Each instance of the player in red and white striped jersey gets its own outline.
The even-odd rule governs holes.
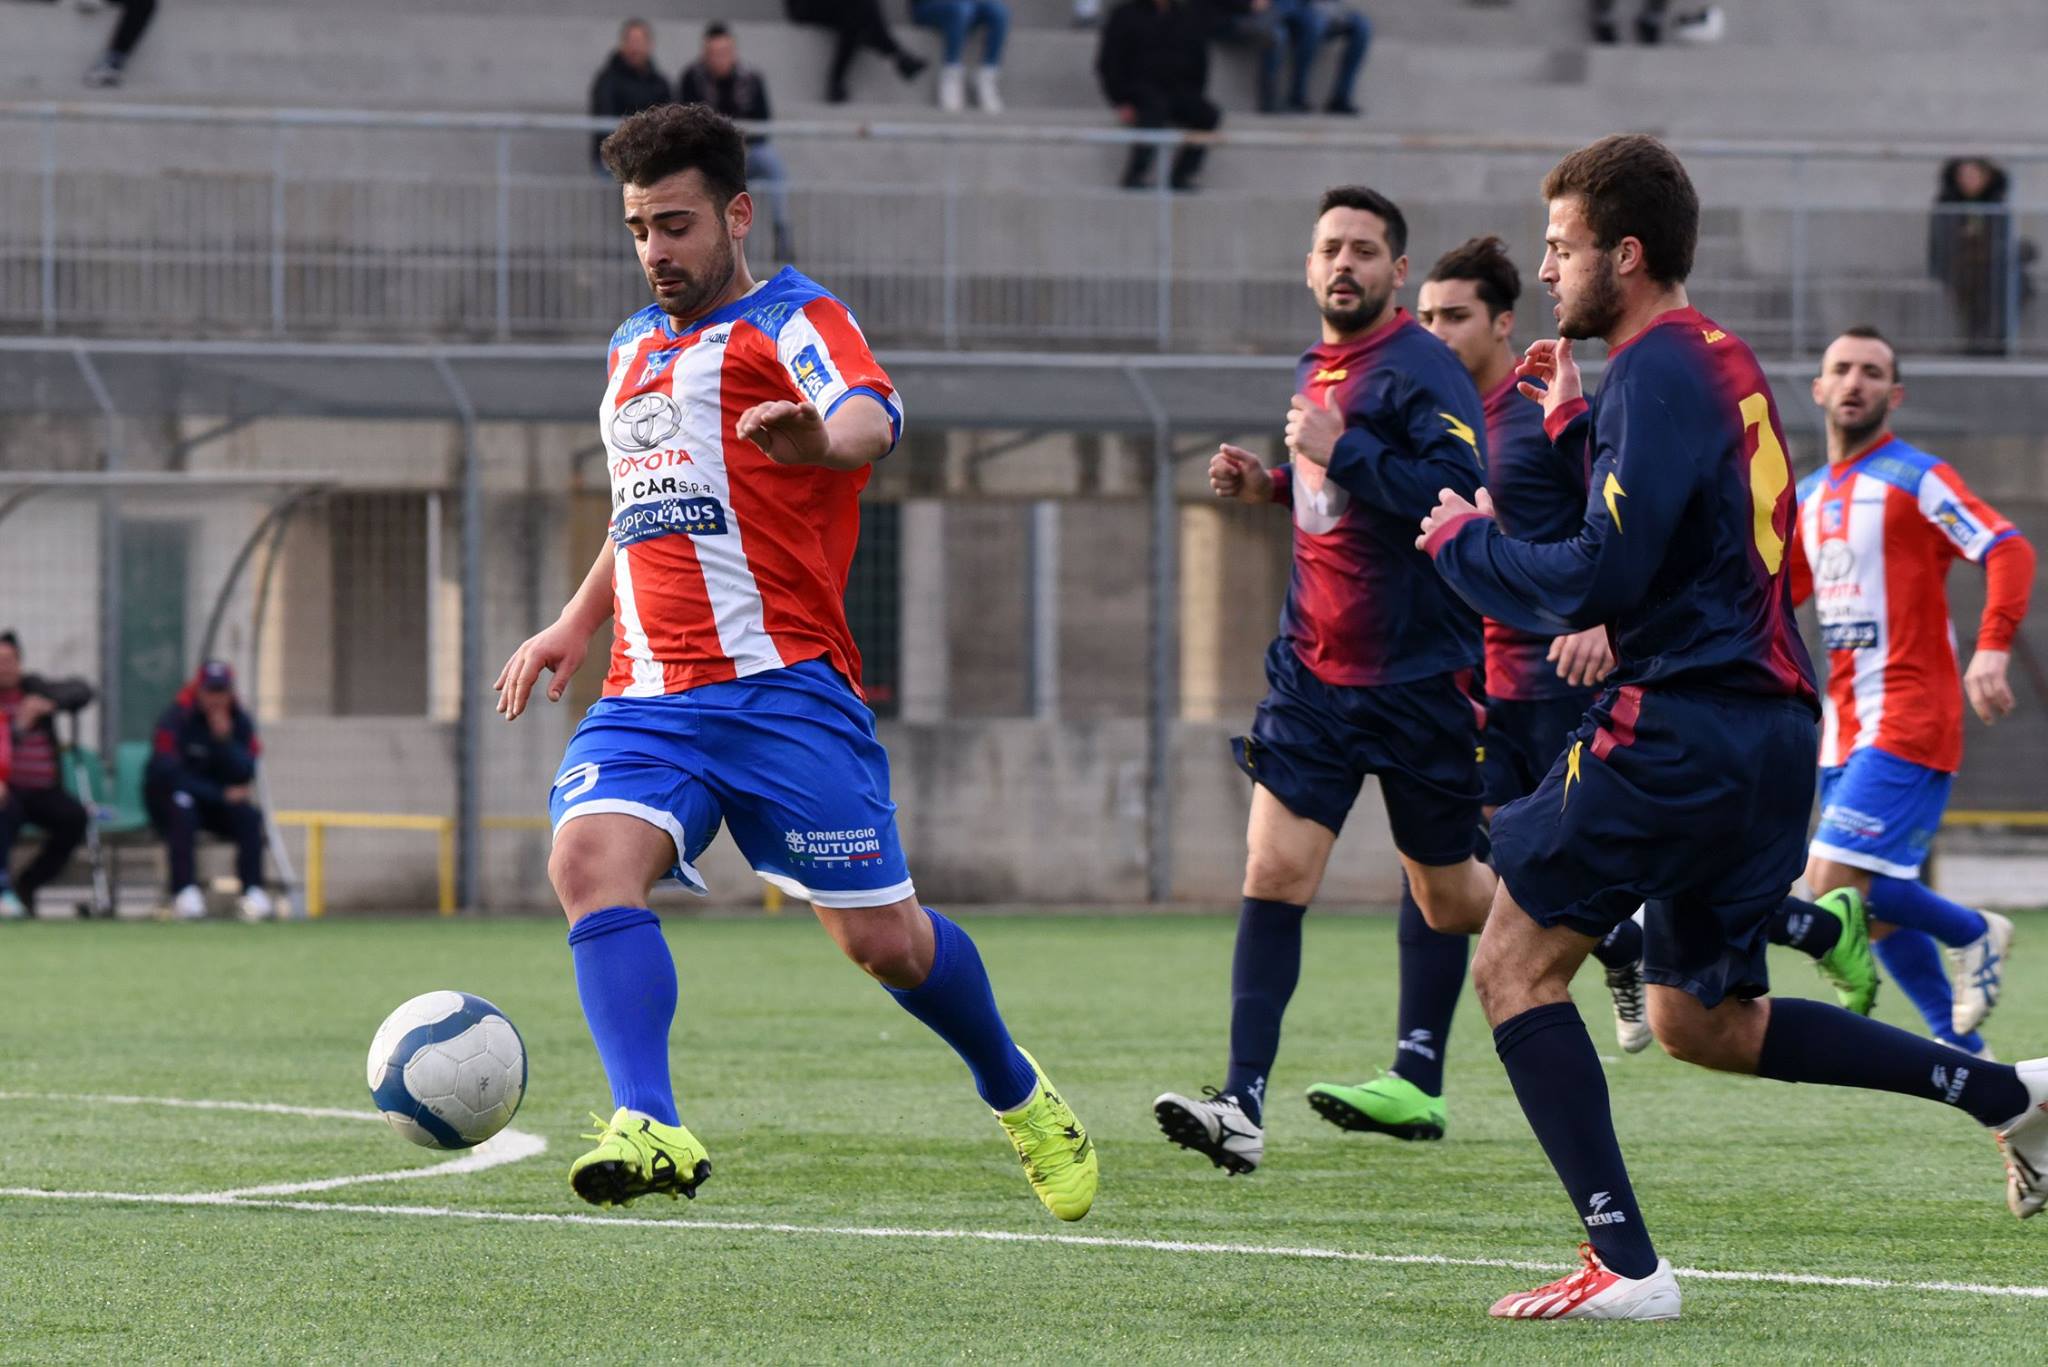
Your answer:
[[[1873,328],[1854,328],[1832,342],[1812,391],[1826,415],[1829,464],[1802,481],[1789,567],[1795,600],[1815,599],[1829,663],[1820,764],[1822,812],[1806,876],[1813,893],[1853,886],[1868,899],[1879,957],[1939,1037],[1973,1053],[1984,1049],[1975,1028],[1998,998],[2012,925],[2005,918],[1957,906],[1917,881],[1962,757],[1962,696],[1991,725],[2015,705],[2007,679],[2009,649],[2027,605],[2036,561],[2030,543],[1947,464],[1891,434],[1888,415],[1904,399],[1895,351]],[[1988,592],[1973,655],[1961,688],[1946,590],[1947,570],[1959,558],[1984,566]],[[1942,972],[1936,940],[1950,948],[1953,983]]]

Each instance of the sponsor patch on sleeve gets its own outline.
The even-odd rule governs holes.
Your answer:
[[[1981,528],[1952,500],[1944,500],[1933,510],[1932,519],[1954,543],[1967,551],[1981,534]]]
[[[807,344],[793,357],[790,367],[792,376],[809,399],[816,400],[832,379],[831,373],[815,344]]]

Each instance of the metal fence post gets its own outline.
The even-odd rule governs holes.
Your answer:
[[[481,849],[480,778],[483,712],[481,695],[484,645],[482,558],[484,525],[477,413],[466,389],[443,353],[436,352],[432,360],[461,421],[463,445],[460,473],[460,530],[461,602],[459,684],[456,755],[456,900],[463,909],[475,908],[481,898],[478,877]]]
[[[1029,599],[1028,647],[1030,664],[1031,713],[1038,720],[1057,720],[1059,706],[1058,685],[1060,662],[1059,637],[1060,628],[1059,577],[1061,529],[1059,499],[1036,499],[1030,506],[1030,524],[1027,545]]]
[[[946,146],[946,169],[943,204],[942,281],[942,339],[949,349],[959,345],[959,224],[960,192],[957,148],[949,142]]]
[[[501,129],[496,138],[496,173],[495,196],[496,230],[495,275],[495,317],[496,335],[502,342],[510,337],[510,240],[511,230],[510,183],[510,133]]]
[[[57,161],[55,115],[47,114],[39,121],[41,210],[41,243],[40,282],[42,325],[46,333],[55,332],[57,323],[56,276],[56,245],[57,223],[56,187]]]
[[[1147,748],[1146,881],[1148,901],[1169,901],[1173,888],[1173,745],[1178,709],[1178,516],[1170,417],[1136,367],[1126,365],[1125,375],[1152,425],[1151,573],[1149,625],[1149,668]]]
[[[1794,159],[1794,176],[1796,191],[1792,222],[1792,257],[1790,351],[1792,359],[1803,358],[1806,348],[1806,315],[1809,297],[1808,276],[1809,185],[1807,176],[1808,162],[1804,156]]]
[[[271,201],[271,238],[270,271],[271,319],[273,333],[280,336],[285,333],[287,316],[285,254],[288,223],[285,189],[285,127],[281,122],[273,125]]]
[[[119,745],[123,654],[120,522],[121,494],[110,487],[101,493],[99,537],[100,583],[100,737],[102,758],[111,763]],[[105,438],[101,469],[110,476],[119,472],[124,462],[119,421],[110,393],[95,363],[81,344],[73,347],[73,360],[103,417]]]
[[[2005,250],[2003,292],[2005,353],[2008,358],[2017,358],[2020,348],[2020,313],[2022,298],[2021,220],[2016,208],[2009,203],[2001,207],[2005,218]]]
[[[1163,353],[1170,349],[1172,326],[1172,288],[1174,273],[1174,235],[1170,164],[1164,135],[1145,134],[1154,139],[1155,197],[1157,213],[1155,250],[1157,254],[1157,292],[1155,330],[1155,345]]]

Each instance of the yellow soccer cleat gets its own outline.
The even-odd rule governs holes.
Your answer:
[[[698,1186],[710,1176],[711,1167],[706,1149],[685,1126],[663,1124],[644,1114],[621,1107],[607,1123],[592,1115],[601,1131],[585,1137],[599,1141],[596,1148],[573,1162],[569,1181],[576,1194],[593,1205],[622,1205],[640,1196],[659,1193],[694,1198]]]
[[[1091,1140],[1071,1108],[1053,1089],[1049,1079],[1028,1052],[1021,1051],[1037,1075],[1037,1088],[1022,1107],[996,1115],[1016,1150],[1032,1188],[1047,1208],[1061,1220],[1075,1221],[1084,1217],[1092,1206],[1099,1180],[1098,1160]]]

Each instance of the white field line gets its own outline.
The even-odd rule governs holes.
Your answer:
[[[1420,1254],[1391,1254],[1329,1248],[1125,1238],[988,1230],[798,1225],[785,1223],[658,1219],[561,1213],[488,1211],[432,1206],[316,1202],[242,1197],[226,1193],[168,1194],[0,1188],[0,1198],[207,1206],[460,1220],[484,1223],[533,1224],[651,1229],[680,1233],[705,1232],[784,1235],[801,1237],[949,1241],[1097,1248],[1184,1254],[1266,1257],[1379,1265],[1465,1267],[1554,1274],[1561,1266],[1523,1260]],[[1747,1270],[1677,1268],[1677,1276],[1718,1281],[2048,1299],[2048,1286],[2001,1285],[1946,1281],[1920,1281]]]
[[[242,1198],[282,1196],[330,1190],[346,1186],[470,1174],[520,1161],[547,1151],[547,1141],[539,1136],[509,1128],[457,1158],[420,1167],[302,1181],[261,1185],[220,1192],[153,1195],[150,1199],[182,1204],[226,1204]],[[71,1094],[0,1091],[0,1101],[50,1101],[104,1105],[139,1105],[322,1118],[383,1121],[379,1111],[297,1106],[275,1103],[108,1094]]]

